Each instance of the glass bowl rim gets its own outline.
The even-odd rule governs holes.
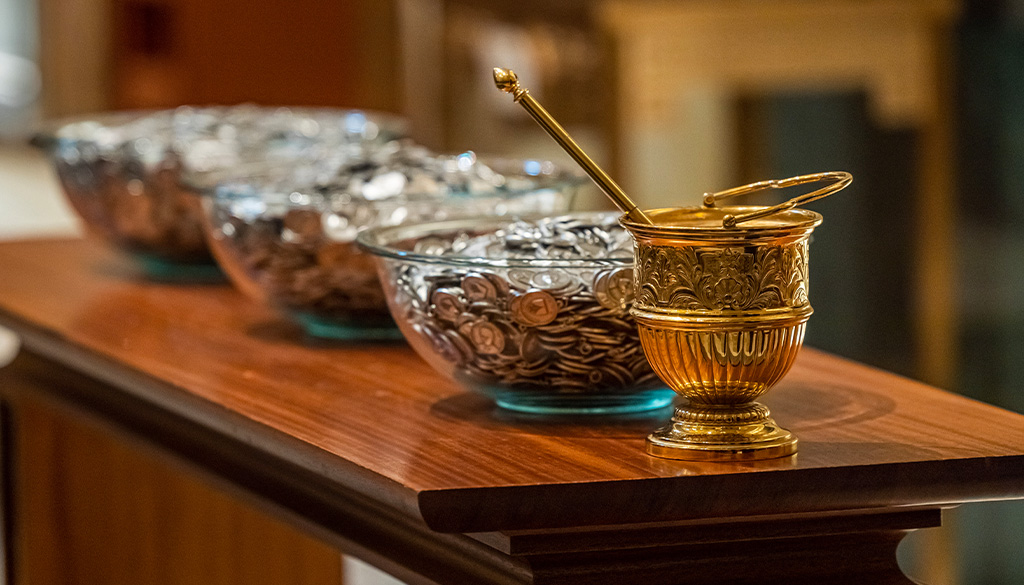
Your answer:
[[[498,217],[489,216],[422,223],[409,223],[392,226],[381,226],[364,229],[358,233],[355,241],[360,248],[376,256],[405,262],[467,268],[578,269],[613,268],[632,268],[634,263],[633,255],[602,258],[568,259],[518,258],[490,258],[475,256],[441,256],[398,249],[391,243],[417,237],[424,237],[435,234],[475,228],[483,233],[510,224],[517,220],[532,221],[554,217],[586,218],[591,217],[619,217],[621,213],[614,211],[591,211],[587,212],[573,212],[556,215],[531,215]]]
[[[184,104],[176,107],[114,110],[72,115],[43,121],[36,128],[29,139],[29,144],[46,151],[51,151],[63,145],[94,143],[95,139],[82,136],[61,136],[69,127],[90,122],[97,122],[101,128],[117,127],[134,122],[147,116],[162,115],[171,115],[182,110],[191,109],[199,112],[215,110],[226,110],[248,108],[267,113],[288,110],[300,114],[311,115],[316,114],[346,116],[356,113],[364,114],[367,119],[379,124],[382,130],[399,137],[406,136],[408,132],[408,121],[402,116],[378,110],[358,108],[343,108],[319,106],[285,105],[264,105],[243,102],[235,104]],[[115,143],[120,145],[139,136]]]
[[[548,190],[562,191],[580,187],[588,181],[585,174],[573,167],[545,159],[479,155],[473,153],[481,163],[487,165],[500,174],[521,179],[528,179],[535,183],[529,186],[499,192],[477,191],[453,191],[436,198],[411,199],[403,196],[375,199],[351,198],[355,202],[383,206],[390,203],[405,205],[422,203],[434,204],[441,200],[455,199],[508,200]],[[212,187],[198,190],[201,195],[210,197],[216,201],[224,201],[275,198],[273,202],[291,203],[300,208],[308,205],[293,202],[290,198],[296,193],[326,201],[334,197],[344,197],[344,193],[333,194],[318,191],[322,186],[313,181],[297,181],[288,188],[283,187],[291,177],[272,178],[255,174],[242,177],[234,177],[217,182]],[[495,167],[506,165],[517,165],[523,168],[529,161],[551,166],[553,171],[532,175],[522,169],[516,174]],[[259,168],[267,173],[296,167],[293,163],[283,162],[273,167],[264,164]],[[464,151],[457,153],[430,153],[434,156],[453,159],[473,151]]]

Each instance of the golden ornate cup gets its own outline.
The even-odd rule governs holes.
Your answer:
[[[823,217],[797,205],[819,199],[846,187],[853,179],[847,172],[833,172],[756,183],[705,196],[703,208],[677,208],[646,210],[653,224],[643,224],[624,218],[620,221],[635,236],[635,298],[631,311],[637,322],[644,351],[656,374],[688,402],[676,408],[671,423],[648,436],[647,451],[654,456],[691,460],[763,459],[791,455],[797,451],[797,438],[775,423],[766,407],[754,401],[787,374],[803,342],[806,323],[812,312],[808,297],[808,238]],[[718,199],[770,188],[781,188],[817,181],[831,181],[830,185],[773,207],[717,206]]]

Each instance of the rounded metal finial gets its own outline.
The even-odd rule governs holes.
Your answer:
[[[496,86],[503,92],[512,93],[514,92],[518,85],[518,79],[515,73],[511,70],[498,67],[494,67],[493,70],[493,75]]]
[[[495,67],[492,72],[497,89],[512,95],[514,101],[522,106],[563,149],[580,165],[595,182],[612,200],[618,208],[628,215],[632,220],[645,225],[651,224],[650,219],[635,205],[615,182],[588,156],[582,150],[554,118],[530,95],[528,90],[521,86],[515,73],[509,69]]]

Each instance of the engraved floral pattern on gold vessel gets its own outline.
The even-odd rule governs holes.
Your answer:
[[[638,274],[644,274],[644,281],[636,283],[637,296],[636,302],[647,307],[674,307],[692,311],[748,311],[798,307],[809,304],[807,296],[807,244],[806,241],[785,246],[764,246],[750,252],[737,248],[713,248],[658,246],[644,246],[636,252]]]

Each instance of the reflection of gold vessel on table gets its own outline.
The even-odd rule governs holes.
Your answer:
[[[647,358],[658,375],[688,402],[677,408],[671,423],[648,437],[648,452],[657,456],[681,459],[761,459],[795,454],[798,439],[773,421],[767,408],[755,401],[788,372],[802,344],[807,320],[813,311],[808,299],[808,237],[821,220],[820,214],[794,207],[805,201],[823,197],[848,185],[851,179],[847,173],[823,173],[777,182],[760,183],[705,197],[705,208],[647,210],[653,226],[622,220],[636,240],[636,297],[632,309]],[[776,207],[715,207],[716,199],[768,187],[782,187],[819,180],[835,180],[833,184]]]
[[[647,451],[656,456],[686,460],[765,459],[795,454],[798,439],[774,422],[768,409],[755,401],[788,372],[802,346],[806,323],[813,311],[807,296],[809,234],[823,220],[819,214],[796,207],[847,187],[853,179],[848,172],[823,173],[757,183],[705,195],[703,208],[675,208],[641,211],[606,173],[599,168],[520,84],[513,72],[495,67],[494,78],[498,88],[509,93],[578,162],[624,214],[621,222],[635,238],[635,298],[631,311],[637,322],[644,352],[654,371],[676,392],[687,399],[687,404],[677,407],[671,423],[648,436]],[[764,189],[781,188],[819,181],[832,181],[827,186],[771,207],[717,207],[717,200]]]

